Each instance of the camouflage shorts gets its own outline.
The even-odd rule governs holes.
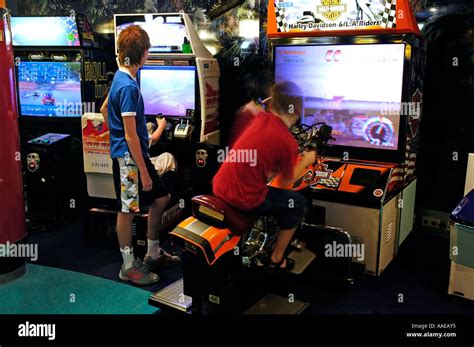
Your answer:
[[[120,173],[120,192],[121,208],[121,212],[130,213],[136,213],[140,212],[139,203],[139,173],[138,168],[132,158],[130,156],[123,158],[118,158],[119,167]]]
[[[148,157],[144,157],[144,161],[149,175],[153,183],[152,190],[144,192],[142,189],[138,167],[133,159],[130,155],[125,155],[125,157],[113,159],[113,167],[114,181],[118,202],[118,211],[126,213],[139,213],[142,208],[152,204],[154,200],[160,198],[169,194],[167,190],[164,186],[155,168]]]

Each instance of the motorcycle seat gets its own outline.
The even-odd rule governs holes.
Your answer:
[[[193,206],[193,214],[196,218],[203,219],[213,226],[220,227],[228,227],[232,233],[239,236],[247,232],[258,217],[258,214],[248,211],[242,211],[231,206],[224,201],[214,196],[208,195],[202,195],[192,198]]]

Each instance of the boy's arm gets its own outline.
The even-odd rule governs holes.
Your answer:
[[[108,104],[109,96],[108,94],[100,109],[100,113],[104,116],[103,117],[108,129],[109,128],[110,129],[108,122]]]
[[[136,126],[136,121],[135,116],[123,116],[123,121],[125,133],[125,138],[127,142],[131,155],[139,170],[143,188],[143,191],[147,191],[151,190],[152,186],[152,182],[147,170],[143,157],[141,149],[140,141],[137,133]]]
[[[125,139],[127,143],[131,156],[138,168],[143,187],[143,191],[149,191],[152,187],[152,182],[147,170],[141,149],[140,142],[136,127],[137,106],[140,92],[134,88],[122,88],[118,93],[118,98],[120,101],[120,110],[124,126]]]
[[[158,119],[157,117],[157,122],[158,126],[157,129],[153,132],[151,141],[151,145],[153,145],[157,143],[161,137],[162,134],[165,129],[167,124],[165,118],[162,118]]]
[[[317,155],[315,150],[311,150],[309,151],[304,151],[302,154],[302,159],[298,161],[292,170],[292,172],[290,168],[290,174],[285,175],[285,170],[282,170],[283,176],[282,182],[282,186],[286,186],[291,185],[298,179],[305,170],[307,166],[308,166],[316,161]],[[293,176],[290,175],[293,174]]]

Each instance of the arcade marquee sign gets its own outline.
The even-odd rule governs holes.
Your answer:
[[[269,21],[274,20],[276,32],[281,33],[287,33],[345,30],[397,29],[397,14],[404,15],[397,12],[397,0],[304,0],[282,1],[277,0],[270,4],[270,10],[273,8],[274,17],[269,15]]]

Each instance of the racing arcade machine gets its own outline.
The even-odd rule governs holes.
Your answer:
[[[320,223],[344,229],[350,234],[359,254],[352,254],[353,261],[362,265],[367,274],[379,276],[395,256],[399,247],[412,229],[416,186],[415,163],[419,140],[418,128],[421,117],[421,36],[408,1],[377,0],[373,1],[339,0],[335,1],[315,0],[313,1],[269,2],[268,34],[271,44],[276,83],[287,79],[296,83],[305,91],[304,124],[324,122],[331,126],[336,140],[330,144],[318,168],[307,176],[313,191],[313,215],[322,211]],[[309,19],[308,12],[314,12]]]
[[[27,189],[28,217],[41,223],[63,219],[65,213],[72,208],[78,208],[85,194],[85,178],[83,174],[80,116],[85,112],[92,112],[98,107],[109,85],[106,62],[95,35],[85,17],[72,15],[61,17],[12,17],[12,32],[17,78],[17,88],[20,117],[20,131]]]
[[[215,163],[209,159],[219,143],[218,107],[219,103],[219,80],[220,72],[218,64],[200,40],[188,15],[184,13],[166,13],[162,14],[118,14],[114,16],[116,42],[121,31],[131,25],[139,25],[149,34],[151,46],[149,53],[149,59],[139,73],[138,79],[143,98],[148,125],[152,128],[157,116],[166,117],[167,127],[159,142],[150,148],[150,155],[153,160],[165,152],[171,153],[177,163],[176,167],[161,176],[171,193],[171,200],[163,215],[162,224],[163,228],[174,225],[186,206],[183,199],[195,194],[192,190],[209,189]],[[89,197],[107,199],[112,203],[103,200],[101,206],[97,204],[87,213],[86,232],[90,235],[104,234],[104,228],[109,236],[115,235],[115,192],[113,187],[112,164],[110,157],[110,134],[101,114],[87,113],[83,116],[84,160]],[[136,215],[134,226],[134,246],[140,258],[146,250],[146,213]],[[199,160],[195,153],[199,152]]]
[[[184,13],[164,13],[160,14],[120,14],[114,16],[117,39],[121,30],[130,25],[139,25],[149,34],[151,45],[148,61],[139,73],[139,81],[145,105],[145,113],[153,122],[158,115],[166,118],[168,126],[164,135],[151,151],[156,153],[169,152],[177,159],[181,184],[188,189],[193,187],[193,194],[209,189],[213,175],[217,169],[216,161],[211,159],[215,154],[220,141],[219,116],[219,83],[220,71],[218,63],[199,38],[190,17]]]

